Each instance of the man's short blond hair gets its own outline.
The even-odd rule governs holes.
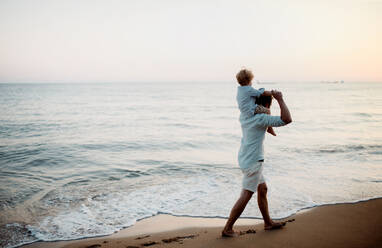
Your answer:
[[[250,84],[254,76],[251,70],[247,69],[242,69],[236,74],[236,78],[239,84],[243,86]]]

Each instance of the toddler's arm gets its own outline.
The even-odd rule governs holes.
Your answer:
[[[263,93],[264,95],[265,89],[263,88],[258,89],[258,90],[252,87],[250,87],[250,89],[248,91],[249,95],[253,97],[258,97],[262,95]],[[269,92],[271,91],[266,91]]]

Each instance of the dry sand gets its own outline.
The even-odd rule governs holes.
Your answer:
[[[225,220],[189,218],[165,216],[150,218],[137,223],[136,228],[128,228],[114,235],[103,237],[61,242],[40,242],[25,246],[29,248],[61,247],[70,248],[105,248],[110,247],[123,248],[146,247],[160,248],[181,247],[206,247],[210,248],[217,247],[237,248],[248,247],[299,247],[303,248],[312,247],[322,248],[327,247],[355,248],[382,247],[382,198],[364,202],[323,206],[312,209],[288,218],[289,222],[283,229],[270,231],[263,231],[263,225],[254,220],[248,220],[236,226],[236,231],[242,231],[241,236],[234,238],[222,238],[220,234]],[[187,222],[187,218],[194,220],[188,223],[189,228],[182,228],[182,223]],[[167,231],[157,232],[162,229]]]

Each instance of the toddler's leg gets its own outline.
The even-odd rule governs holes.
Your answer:
[[[270,116],[270,109],[265,107],[261,105],[258,105],[255,110],[255,114],[259,114],[262,113],[269,114]],[[276,136],[276,134],[273,129],[272,127],[268,127],[266,131],[274,136]]]
[[[261,113],[270,114],[270,109],[267,108],[261,105],[258,105],[255,110],[255,113],[253,114],[259,114]]]
[[[274,136],[276,136],[276,134],[273,129],[274,128],[270,126],[267,128],[267,132],[273,135]]]
[[[267,132],[274,136],[276,136],[276,134],[273,129],[273,127],[269,126],[268,125]],[[270,114],[270,109],[269,111],[269,116]]]

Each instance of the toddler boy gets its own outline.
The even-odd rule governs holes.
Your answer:
[[[256,104],[254,98],[260,97],[262,95],[268,96],[272,96],[271,91],[265,91],[263,87],[257,90],[252,87],[252,80],[254,77],[253,73],[247,69],[241,69],[236,75],[237,80],[240,86],[238,86],[237,97],[238,106],[240,110],[241,114],[240,118],[248,118],[256,114],[264,113],[266,114],[270,114],[270,110],[267,108]],[[267,132],[275,136],[276,135],[272,127],[268,127]]]

